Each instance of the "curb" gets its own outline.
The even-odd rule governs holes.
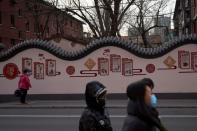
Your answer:
[[[50,106],[32,106],[28,105],[26,106],[4,106],[0,107],[0,109],[78,109],[87,107],[85,106],[81,105],[77,106],[79,105],[73,106],[52,106],[54,105]],[[160,106],[156,107],[159,109],[166,108],[180,108],[178,109],[182,108],[180,109],[187,108],[197,108],[197,105],[193,106]],[[125,108],[125,109],[128,107],[120,105],[115,105],[117,106],[107,106],[106,108],[112,109],[110,108],[116,109],[120,109]]]

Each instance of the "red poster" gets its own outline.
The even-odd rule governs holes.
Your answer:
[[[22,70],[27,69],[32,70],[32,59],[30,58],[22,58]]]
[[[46,75],[51,76],[56,76],[56,61],[55,60],[47,59],[46,62]]]
[[[197,71],[197,52],[192,52],[191,55],[191,65],[193,70]]]
[[[178,59],[179,63],[179,68],[184,69],[190,69],[190,52],[188,51],[178,51],[178,57],[179,61]]]
[[[110,70],[113,72],[121,72],[121,56],[119,55],[113,54],[111,55],[110,56]]]
[[[35,62],[34,63],[34,78],[37,79],[44,79],[44,64],[43,63]]]
[[[108,76],[109,74],[109,59],[107,58],[98,58],[98,70],[100,75],[103,76]]]
[[[133,60],[132,59],[124,58],[122,60],[122,75],[127,76],[132,76],[133,74]]]

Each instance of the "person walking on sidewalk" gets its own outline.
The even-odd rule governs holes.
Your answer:
[[[158,113],[153,110],[152,99],[152,91],[150,87],[145,84],[147,83],[142,80],[135,82],[130,84],[127,88],[127,95],[129,99],[128,105],[127,108],[128,115],[125,120],[123,126],[122,131],[156,131],[157,129],[160,131],[166,131],[168,130],[164,127],[159,118]]]
[[[87,106],[82,114],[82,115],[79,121],[79,131],[112,131],[112,129],[110,119],[105,108],[105,99],[107,91],[104,85],[99,82],[95,81],[91,82],[86,85],[85,96]]]
[[[31,76],[32,72],[32,71],[28,69],[24,69],[23,72],[23,73],[20,77],[20,79],[18,83],[18,88],[20,89],[21,95],[20,96],[20,100],[21,104],[27,104],[26,101],[27,91],[30,90],[28,89],[32,87],[30,81],[29,76]]]

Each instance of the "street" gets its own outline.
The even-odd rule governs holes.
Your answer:
[[[58,108],[42,109],[44,108],[38,109],[34,109],[28,108],[26,109],[0,109],[0,130],[3,131],[78,131],[78,123],[80,116],[80,115],[83,110],[82,108]],[[160,116],[164,124],[169,130],[170,131],[196,131],[197,127],[197,109],[195,108],[160,108],[159,111],[160,112]],[[109,108],[109,112],[111,117],[111,120],[114,131],[121,131],[122,126],[126,112],[125,108]]]

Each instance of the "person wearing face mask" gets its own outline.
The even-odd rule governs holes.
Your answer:
[[[150,87],[153,92],[154,87],[154,83],[152,79],[148,78],[146,78],[142,79],[143,83],[144,81],[146,85]],[[152,93],[151,98],[151,104],[153,108],[156,108],[157,106],[157,100],[158,102],[156,95]]]
[[[20,77],[20,79],[18,83],[18,87],[20,90],[20,100],[21,104],[27,104],[26,100],[27,92],[29,89],[30,88],[32,87],[30,81],[29,77],[31,76],[32,72],[32,71],[28,69],[24,69],[23,72],[23,73]]]
[[[92,81],[86,85],[85,96],[85,98],[87,106],[83,112],[81,117],[79,121],[79,131],[113,131],[111,125],[110,119],[105,108],[106,95],[107,91],[104,85],[97,81]]]
[[[127,95],[129,99],[127,108],[127,112],[128,114],[124,122],[123,126],[122,131],[157,131],[158,128],[158,131],[167,131],[167,130],[163,125],[160,120],[157,111],[156,113],[152,104],[151,105],[152,97],[152,90],[147,84],[144,80],[141,80],[130,84],[127,88]]]

